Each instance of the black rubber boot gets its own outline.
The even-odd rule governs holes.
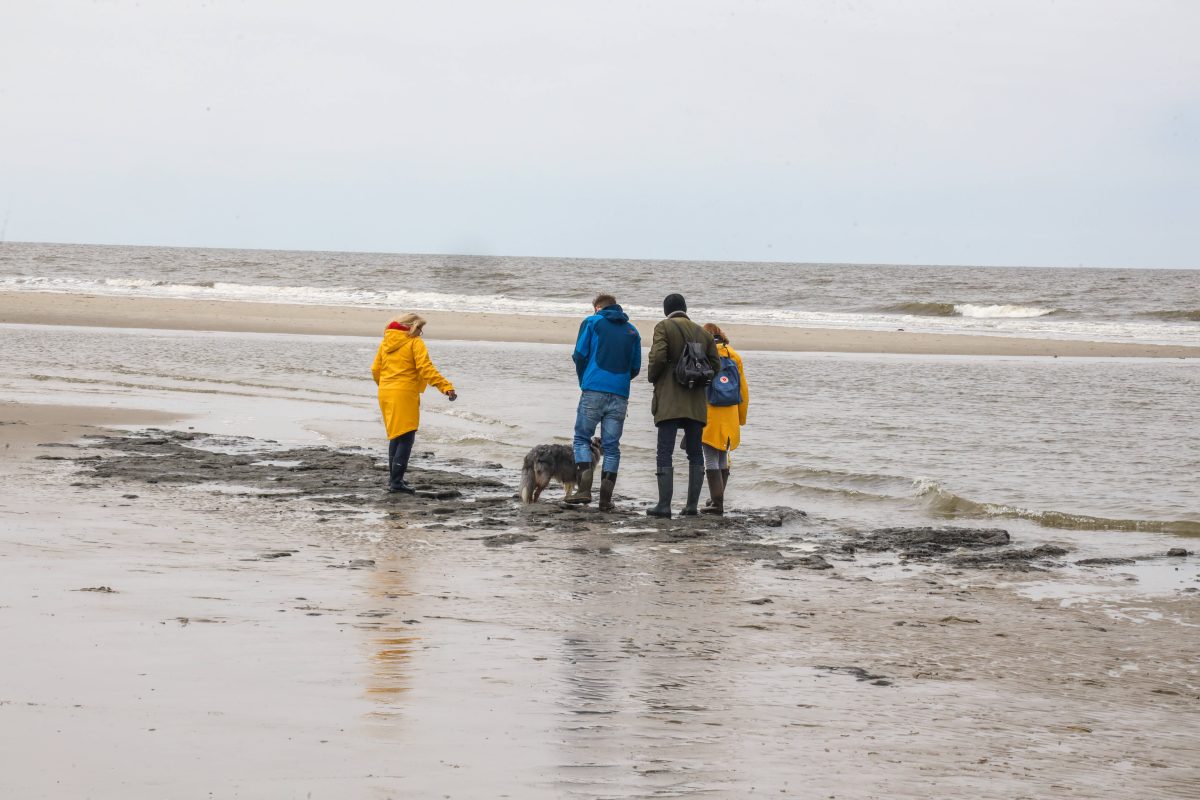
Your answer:
[[[669,467],[656,473],[659,496],[659,501],[657,505],[646,510],[648,516],[671,519],[671,503],[673,492],[673,468]]]
[[[564,499],[566,503],[584,505],[590,504],[592,500],[591,492],[594,473],[594,462],[576,462],[576,484],[575,491]]]
[[[680,512],[681,516],[694,516],[698,514],[697,505],[705,477],[704,464],[689,464],[686,506]]]
[[[723,516],[723,506],[724,484],[721,470],[706,470],[705,474],[707,479],[710,495],[710,500],[701,511],[701,513]]]
[[[599,503],[599,510],[603,512],[613,511],[615,507],[612,501],[612,497],[617,477],[617,472],[602,472]]]
[[[416,491],[404,480],[415,437],[415,432],[411,432],[389,440],[389,479],[387,493],[399,493],[412,494]]]

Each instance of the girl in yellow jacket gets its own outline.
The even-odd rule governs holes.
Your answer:
[[[717,325],[709,323],[702,326],[714,337],[719,357],[731,359],[736,365],[740,387],[740,402],[734,405],[715,406],[710,403],[707,409],[707,423],[702,435],[702,445],[705,461],[705,469],[711,499],[701,513],[723,515],[723,504],[725,489],[729,479],[729,453],[740,445],[740,427],[746,424],[749,401],[749,389],[741,356],[730,346],[728,338]]]
[[[442,376],[430,360],[426,346],[421,337],[426,321],[418,315],[410,313],[393,319],[386,328],[372,366],[372,375],[378,387],[378,399],[389,442],[389,477],[388,492],[415,493],[413,489],[404,479],[419,423],[420,394],[431,384],[451,401],[458,399],[453,385]]]

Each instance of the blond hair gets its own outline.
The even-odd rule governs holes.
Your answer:
[[[416,336],[421,334],[424,326],[426,325],[426,320],[417,314],[411,312],[394,317],[388,324],[395,323],[402,325],[408,326],[412,335]]]

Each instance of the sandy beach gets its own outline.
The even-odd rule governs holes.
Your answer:
[[[1154,598],[1061,604],[1018,591],[1051,578],[1072,556],[1065,550],[1031,548],[991,532],[871,532],[833,538],[789,509],[750,510],[742,519],[650,522],[634,508],[610,517],[548,503],[524,510],[511,501],[515,475],[483,464],[464,472],[432,455],[413,476],[428,496],[396,500],[378,492],[376,455],[202,435],[194,423],[144,411],[5,403],[0,409],[2,459],[0,632],[11,654],[0,700],[1,789],[11,797],[643,797],[657,796],[1191,798],[1200,776],[1200,669],[1189,632],[1199,623],[1194,591]],[[1198,563],[1141,547],[1127,555],[1196,571]],[[166,430],[107,431],[95,426],[150,424]],[[807,555],[784,554],[781,543],[806,543]],[[1096,577],[1120,585],[1119,569]]]
[[[181,330],[375,336],[395,310],[327,306],[103,296],[41,292],[0,292],[0,323],[92,326]],[[1200,358],[1200,347],[891,331],[797,328],[755,325],[729,325],[726,329],[741,350],[987,356],[1124,357]],[[429,321],[426,335],[433,340],[501,341],[568,344],[575,340],[579,319],[472,313],[422,312]],[[636,320],[644,341],[648,342],[656,320]],[[588,309],[581,306],[581,318]]]
[[[1200,800],[1200,68],[1200,3],[695,2],[557,3],[65,3],[5,5],[0,153],[0,800]]]
[[[0,409],[0,638],[12,654],[0,696],[0,797],[153,800],[160,798],[792,797],[885,798],[1191,798],[1200,782],[1200,670],[1191,633],[1200,625],[1200,561],[1193,537],[1140,534],[1140,529],[1192,532],[1194,521],[1078,533],[1021,519],[972,515],[970,502],[949,494],[944,517],[906,506],[906,467],[920,450],[947,464],[943,428],[953,428],[963,473],[980,473],[972,497],[1057,461],[1024,458],[1011,442],[1069,441],[1071,423],[1090,413],[1086,442],[1114,441],[1091,457],[1092,480],[1111,480],[1125,468],[1109,451],[1155,449],[1161,417],[1188,420],[1193,362],[1108,358],[948,358],[920,353],[1001,356],[1193,355],[1189,349],[947,335],[747,327],[737,335],[783,353],[757,353],[754,446],[738,457],[737,494],[726,519],[647,520],[653,445],[646,386],[634,387],[616,515],[558,505],[558,486],[533,508],[514,500],[522,447],[569,430],[576,388],[564,364],[575,320],[429,313],[437,358],[465,389],[455,405],[427,397],[410,498],[381,493],[383,450],[367,367],[383,310],[15,293],[0,295],[8,342]],[[897,480],[901,498],[864,512],[849,495],[767,485],[777,475],[875,488]],[[858,449],[872,472],[807,470],[805,462]],[[1166,484],[1142,492],[1188,511],[1188,487]],[[1016,453],[1006,478],[987,442]],[[1149,404],[1122,406],[1130,384],[1155,397]],[[794,459],[795,442],[816,452]]]

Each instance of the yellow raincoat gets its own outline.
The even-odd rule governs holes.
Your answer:
[[[444,394],[454,390],[453,385],[441,375],[431,361],[424,340],[404,331],[390,329],[385,332],[372,366],[372,374],[378,386],[378,400],[389,440],[419,428],[420,395],[429,384]]]
[[[749,389],[740,355],[727,344],[717,343],[718,356],[731,358],[736,364],[740,376],[741,402],[737,406],[718,406],[708,405],[708,419],[702,438],[703,443],[719,450],[734,450],[740,445],[740,427],[746,423],[749,401]]]

